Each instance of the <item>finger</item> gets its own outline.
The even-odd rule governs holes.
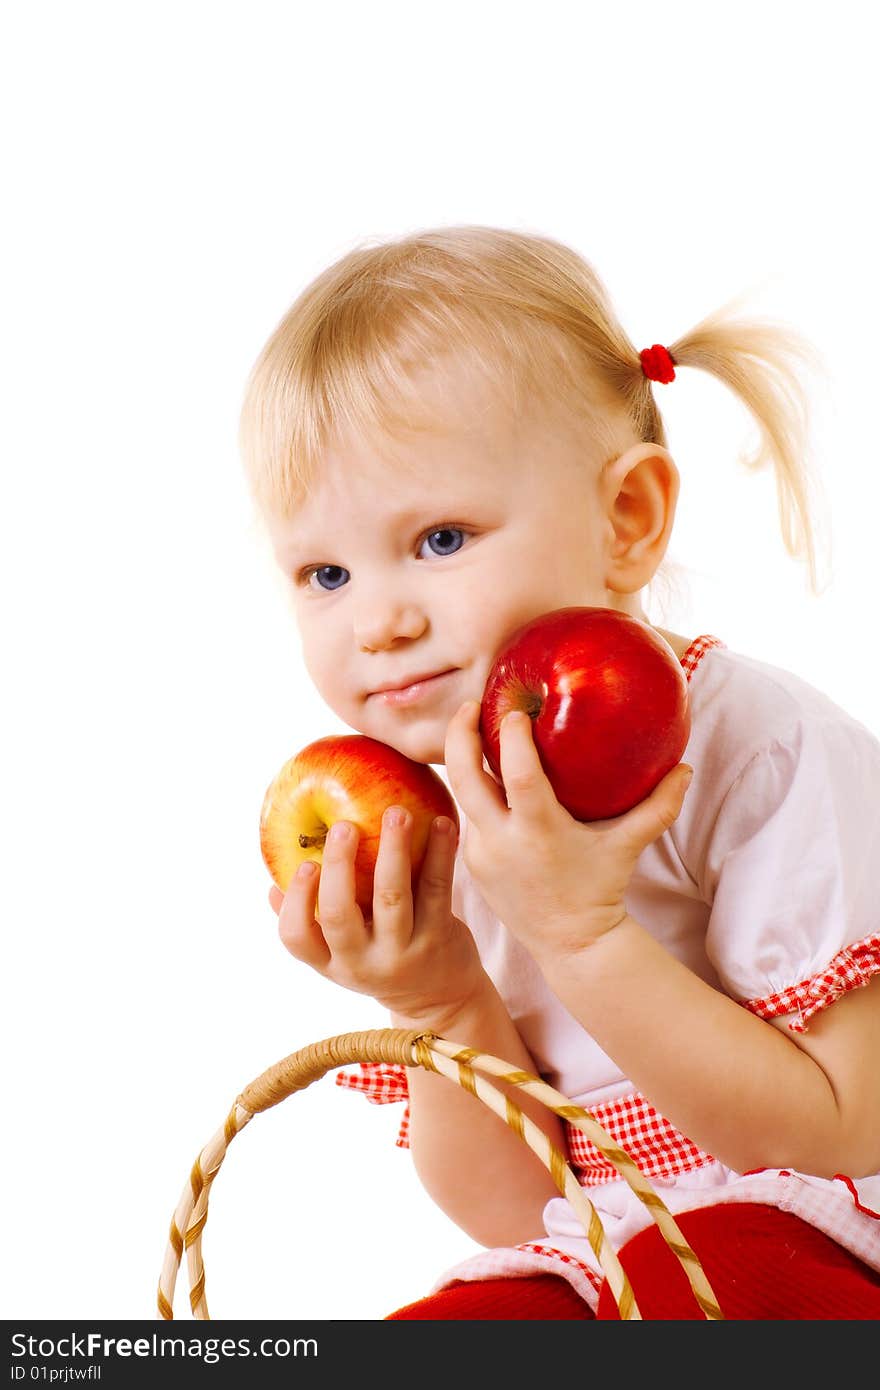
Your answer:
[[[324,846],[318,892],[316,915],[331,953],[351,947],[360,947],[365,943],[366,935],[364,919],[356,900],[356,884],[355,861],[359,836],[357,828],[353,823],[340,820],[331,825]]]
[[[534,820],[547,818],[559,804],[545,773],[533,738],[531,718],[523,711],[509,711],[500,724],[500,761],[502,778],[508,804],[512,812]]]
[[[414,924],[417,930],[428,929],[451,913],[452,890],[457,842],[457,829],[452,820],[442,815],[432,822],[424,859],[420,869],[416,893]]]
[[[480,705],[478,701],[466,701],[448,724],[445,745],[445,762],[451,788],[465,816],[478,825],[484,825],[494,817],[507,812],[507,803],[502,790],[483,766],[482,742],[479,731]]]
[[[693,769],[682,763],[673,768],[659,783],[649,796],[631,810],[619,818],[619,823],[635,853],[639,853],[672,826],[681,811],[686,793],[693,775]]]
[[[317,865],[311,861],[305,861],[299,867],[281,900],[278,918],[279,935],[286,949],[299,960],[317,969],[323,969],[329,961],[330,953],[321,929],[315,918],[315,912],[320,872]],[[277,887],[274,891],[281,896]]]
[[[268,898],[270,905],[277,915],[279,912],[284,899],[284,895],[274,882],[269,888]]]
[[[373,880],[373,935],[376,940],[383,939],[403,944],[411,938],[413,923],[412,874],[412,840],[413,824],[411,814],[403,807],[393,806],[386,809],[383,818]]]

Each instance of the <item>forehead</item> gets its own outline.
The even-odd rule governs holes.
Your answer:
[[[478,488],[497,479],[497,469],[510,459],[521,425],[511,404],[478,371],[451,364],[412,374],[410,393],[398,409],[394,426],[386,430],[337,429],[329,438],[308,487],[308,493],[292,521],[305,520],[317,507],[350,505],[355,497],[383,501],[437,492],[440,485],[465,489]]]
[[[423,469],[426,456],[442,451],[459,457],[467,451],[475,460],[507,448],[523,425],[514,387],[504,390],[499,382],[491,379],[476,361],[448,356],[426,367],[409,370],[386,428],[370,433],[341,429],[329,438],[324,460],[331,466],[352,455],[388,460],[389,466],[416,474]]]
[[[573,459],[583,468],[583,440],[575,440],[570,423],[538,397],[504,390],[473,363],[450,359],[409,375],[410,387],[393,432],[365,432],[351,428],[337,430],[328,442],[304,499],[292,517],[271,527],[277,548],[290,555],[328,533],[381,520],[389,525],[422,518],[428,512],[451,521],[469,508],[515,506],[518,498],[538,487],[550,490],[557,473],[569,480]]]

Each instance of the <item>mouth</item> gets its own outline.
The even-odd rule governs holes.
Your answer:
[[[376,699],[387,705],[399,706],[412,704],[439,692],[454,673],[456,668],[449,668],[438,672],[421,674],[399,685],[383,687],[372,692],[369,698]]]

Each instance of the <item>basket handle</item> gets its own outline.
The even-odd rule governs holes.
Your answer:
[[[491,1077],[534,1097],[558,1116],[584,1132],[643,1202],[687,1275],[699,1307],[708,1320],[720,1320],[724,1317],[699,1261],[657,1193],[628,1154],[615,1144],[593,1116],[536,1076],[512,1067],[509,1063],[430,1033],[413,1030],[380,1029],[332,1036],[298,1050],[267,1069],[239,1093],[223,1125],[199,1153],[171,1221],[169,1238],[158,1286],[158,1315],[171,1320],[177,1272],[186,1249],[190,1284],[190,1303],[194,1318],[209,1320],[201,1246],[211,1186],[233,1138],[256,1114],[273,1106],[342,1065],[358,1062],[419,1066],[443,1074],[463,1087],[499,1115],[540,1158],[581,1221],[617,1303],[621,1319],[636,1320],[641,1317],[630,1283],[594,1209],[564,1155]]]

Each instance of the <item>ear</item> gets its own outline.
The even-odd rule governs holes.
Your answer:
[[[606,586],[611,592],[632,593],[644,587],[653,577],[667,549],[674,519],[679,490],[678,470],[669,452],[658,444],[644,443],[634,446],[605,466],[601,482],[603,502],[605,507],[609,545],[606,561]]]

